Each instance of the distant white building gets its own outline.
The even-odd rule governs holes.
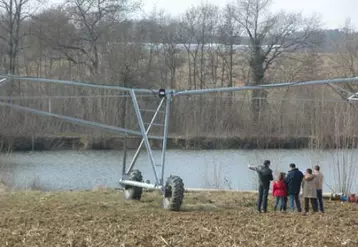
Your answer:
[[[185,51],[188,50],[194,51],[198,49],[201,49],[202,44],[189,44],[177,43],[179,44],[175,44],[175,48],[179,50]],[[208,44],[204,44],[204,49],[207,50],[215,50],[220,49],[225,50],[225,46],[224,44],[216,43],[206,43]],[[160,50],[164,48],[165,44],[161,43],[143,43],[144,48],[148,49]],[[249,49],[249,45],[233,45],[233,50],[236,51],[248,51]],[[267,45],[266,45],[261,47],[265,50],[269,46]],[[275,48],[275,49],[280,47],[280,45],[274,45],[273,48]]]

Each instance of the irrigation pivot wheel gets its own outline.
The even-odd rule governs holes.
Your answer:
[[[143,190],[143,188],[130,185],[125,185],[124,192],[124,196],[126,200],[140,200]],[[142,173],[137,169],[135,169],[131,171],[131,172],[128,179],[134,181],[138,182],[142,182],[143,176],[142,178]]]
[[[183,201],[184,197],[184,184],[182,179],[178,176],[173,176],[171,175],[167,180],[165,186],[165,192],[164,196],[163,203],[164,208],[170,210],[175,211],[179,211]]]

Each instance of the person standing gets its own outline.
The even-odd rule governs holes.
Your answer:
[[[257,208],[258,212],[262,212],[261,207],[262,205],[263,212],[266,213],[267,211],[267,203],[270,186],[270,182],[273,180],[273,176],[272,171],[269,167],[270,166],[270,162],[269,160],[265,160],[263,166],[256,167],[249,165],[249,169],[256,171],[258,173],[259,183],[259,192],[257,204]]]
[[[287,185],[285,181],[286,189],[286,195],[284,199],[284,207],[283,211],[286,212],[287,208],[288,197],[287,190]],[[287,175],[284,171],[283,173],[284,178],[284,182]]]
[[[287,188],[286,184],[284,180],[285,179],[284,175],[285,176],[283,172],[280,172],[278,178],[273,184],[272,195],[276,198],[274,206],[274,211],[276,211],[279,204],[280,204],[280,211],[286,211],[285,202],[285,200],[287,196]]]
[[[319,208],[320,212],[324,213],[323,196],[323,184],[324,176],[320,170],[320,166],[316,165],[314,169],[313,175],[315,175],[318,181],[317,190],[317,198],[316,207]]]
[[[299,198],[299,194],[301,189],[301,183],[304,176],[302,172],[298,169],[294,163],[292,163],[288,166],[290,166],[290,170],[287,175],[285,181],[287,185],[287,189],[290,203],[290,207],[293,212],[295,209],[295,205],[296,203],[297,210],[298,212],[302,212],[301,206]]]
[[[304,201],[304,207],[305,213],[309,213],[309,203],[310,201],[314,212],[318,212],[317,205],[317,192],[318,182],[319,182],[316,176],[311,173],[313,173],[312,169],[308,168],[304,177],[302,181],[302,185]]]

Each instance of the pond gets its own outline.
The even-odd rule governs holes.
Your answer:
[[[338,189],[339,180],[344,181],[352,178],[352,190],[358,193],[358,184],[356,180],[358,173],[358,150],[333,150],[315,151],[306,149],[298,150],[197,150],[193,151],[181,150],[168,150],[166,156],[165,178],[171,174],[181,176],[184,181],[186,188],[218,188],[246,190],[257,189],[257,178],[256,173],[248,169],[248,164],[259,165],[266,159],[271,160],[271,167],[275,172],[282,171],[288,172],[289,163],[295,163],[301,171],[318,164],[325,176],[324,192],[329,192],[333,189]],[[7,156],[0,156],[0,177],[12,186],[18,188],[27,188],[34,186],[47,190],[89,190],[98,185],[114,188],[119,187],[118,181],[121,177],[123,152],[119,151],[99,151],[88,150],[84,151],[55,151],[33,152],[15,152]],[[142,151],[135,166],[143,173],[144,180],[154,181],[154,175],[146,152]],[[153,151],[155,159],[159,164],[161,151]],[[128,164],[135,152],[129,150],[128,157]]]

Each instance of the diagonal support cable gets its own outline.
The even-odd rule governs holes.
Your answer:
[[[140,136],[142,135],[142,133],[137,131],[121,128],[114,126],[104,124],[85,120],[61,115],[47,112],[30,108],[21,106],[20,105],[2,102],[0,100],[0,106],[5,106],[13,108],[17,110],[28,112],[42,116],[52,117],[76,124],[85,126],[104,130],[109,132],[120,133],[125,133]],[[147,138],[156,139],[162,140],[163,138],[164,137],[156,136],[146,136]]]

